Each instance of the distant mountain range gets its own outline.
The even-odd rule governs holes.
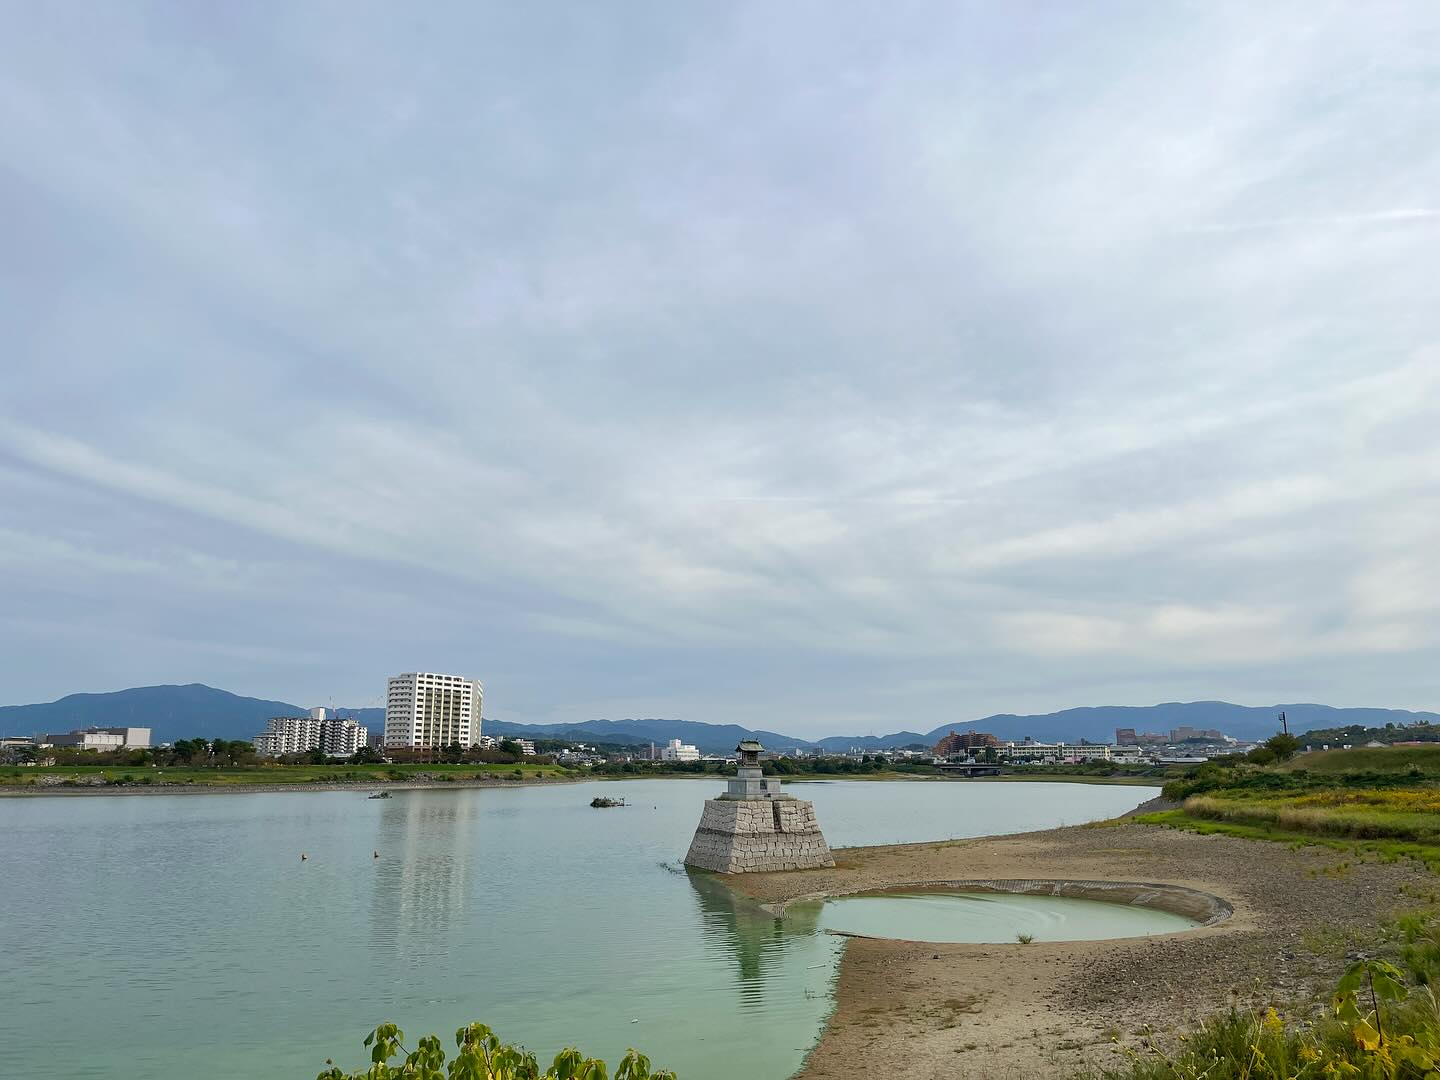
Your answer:
[[[1424,720],[1440,724],[1440,713],[1370,708],[1338,708],[1306,703],[1253,707],[1211,701],[1136,707],[1110,706],[1077,708],[1041,715],[1000,714],[943,725],[927,732],[900,731],[884,736],[830,736],[816,740],[735,725],[664,719],[589,720],[571,723],[529,725],[485,719],[486,734],[634,745],[662,744],[676,738],[712,753],[727,752],[743,738],[755,738],[774,750],[801,747],[841,751],[856,747],[872,750],[915,744],[931,745],[948,731],[986,731],[1003,740],[1018,740],[1028,735],[1040,741],[1112,741],[1117,726],[1164,733],[1176,727],[1215,728],[1243,740],[1265,738],[1277,731],[1277,714],[1286,712],[1291,732],[1356,725],[1381,727],[1390,722],[1402,727]],[[200,684],[141,687],[107,693],[71,695],[50,703],[0,707],[0,735],[29,735],[64,731],[85,726],[149,726],[157,743],[184,738],[250,738],[261,731],[269,717],[304,714],[308,708],[284,702],[244,697]],[[384,723],[382,708],[340,709],[335,712],[355,718],[375,730]]]

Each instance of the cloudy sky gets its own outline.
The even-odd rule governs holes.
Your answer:
[[[153,683],[196,681],[302,704],[378,705],[387,674],[420,668],[483,678],[489,716],[529,722],[649,715],[764,725],[800,734],[926,729],[995,712],[1211,698],[1437,708],[1440,698],[1440,9],[1432,3],[816,4],[28,4],[6,0],[0,26],[0,704]]]

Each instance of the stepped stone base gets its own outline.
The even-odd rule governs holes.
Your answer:
[[[706,800],[701,820],[684,861],[687,866],[723,873],[736,873],[834,867],[834,860],[819,827],[810,802],[782,796],[750,801],[719,798]]]

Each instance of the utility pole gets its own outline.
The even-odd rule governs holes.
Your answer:
[[[1288,724],[1285,713],[1282,711],[1279,716],[1282,726],[1282,733],[1288,734]]]

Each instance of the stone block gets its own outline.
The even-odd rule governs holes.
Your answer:
[[[830,867],[835,863],[815,817],[812,803],[787,798],[783,800],[749,801],[707,800],[685,861],[688,866],[723,873],[736,873]]]

